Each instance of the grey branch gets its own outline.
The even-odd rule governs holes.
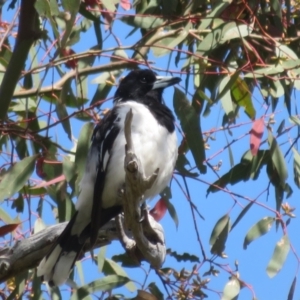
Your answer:
[[[84,76],[108,71],[117,70],[125,68],[135,68],[139,64],[143,64],[143,61],[119,61],[115,62],[112,62],[108,64],[98,66],[90,67],[86,67],[82,69],[77,70],[72,70],[67,73],[55,83],[49,86],[37,88],[37,87],[26,90],[18,91],[13,94],[12,98],[22,98],[31,97],[48,93],[61,91],[64,85],[68,80],[77,78],[75,76]]]
[[[13,247],[7,247],[0,249],[0,283],[1,283],[12,277],[17,275],[28,269],[35,268],[43,257],[48,253],[53,243],[63,230],[67,224],[67,222],[62,223],[50,226],[30,236],[29,238],[17,241]],[[118,240],[119,236],[116,230],[115,221],[112,220],[99,230],[98,238],[93,248],[95,248],[109,244],[114,240]],[[91,246],[88,242],[84,248],[84,252],[91,250]]]
[[[126,229],[130,229],[133,238],[128,237],[121,225],[121,222],[117,222],[117,228],[120,232],[121,242],[123,246],[130,255],[133,256],[139,260],[144,259],[149,262],[152,267],[156,269],[160,268],[165,260],[166,252],[166,248],[164,240],[164,234],[163,227],[153,219],[146,208],[141,208],[141,203],[143,203],[143,196],[146,190],[150,188],[156,179],[159,171],[159,168],[150,176],[146,178],[143,173],[143,169],[139,160],[135,154],[131,137],[131,125],[133,114],[131,110],[127,114],[125,122],[126,154],[124,164],[126,175],[124,188],[122,196],[125,222]]]

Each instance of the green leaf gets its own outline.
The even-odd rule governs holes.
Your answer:
[[[176,14],[176,7],[177,9],[178,0],[162,0],[161,4],[162,6],[162,14],[168,16],[170,16]]]
[[[116,275],[110,275],[103,278],[94,281],[88,284],[81,287],[75,291],[74,292],[71,298],[71,300],[80,300],[92,293],[99,291],[106,291],[114,289],[122,286],[130,281],[127,277],[120,276]]]
[[[125,271],[119,264],[110,259],[105,259],[103,270],[104,274],[107,275],[111,275],[113,274],[121,276],[125,278],[128,278],[129,282],[125,284],[125,285],[130,292],[134,292],[137,289],[134,283],[135,282],[130,281],[130,280],[127,273]]]
[[[18,198],[15,199],[12,203],[12,204],[11,208],[13,209],[15,208],[17,213],[23,213],[24,209],[24,201],[23,197],[21,193],[20,192]],[[31,193],[29,192],[31,191],[27,189],[27,192],[28,190],[30,195]]]
[[[252,103],[251,94],[247,85],[245,81],[240,78],[237,78],[237,79],[233,85],[232,84],[231,91],[232,97],[236,104],[243,107],[245,112],[249,117],[250,119],[254,120],[255,118],[256,113],[255,108],[254,108]]]
[[[97,256],[97,260],[98,270],[101,274],[105,261],[105,256],[107,248],[108,247],[105,246],[101,247]]]
[[[31,89],[33,87],[33,83],[32,74],[30,73],[26,73],[28,74],[25,74],[23,82],[23,87],[26,89]]]
[[[207,34],[201,43],[199,43],[197,50],[200,55],[205,55],[209,52],[216,48],[220,45],[225,43],[226,41],[231,40],[237,38],[242,38],[247,36],[252,33],[253,27],[245,24],[241,24],[239,25],[235,22],[225,22],[219,19],[214,19],[214,24],[218,24],[211,32]],[[201,23],[201,27],[203,27]]]
[[[62,300],[62,297],[60,291],[58,287],[53,287],[49,289],[50,299],[53,300]]]
[[[280,179],[281,186],[284,187],[285,185],[286,180],[288,176],[286,164],[285,160],[280,148],[277,143],[276,139],[273,136],[270,130],[268,132],[268,142],[270,149],[272,161],[275,167]]]
[[[81,285],[83,285],[85,283],[84,278],[84,274],[82,265],[81,261],[77,261],[76,264],[76,270],[78,274]],[[85,300],[87,300],[86,298]]]
[[[30,157],[27,157],[13,165],[13,167],[9,169],[3,177],[0,183],[0,201],[1,201],[12,196],[22,188],[26,183],[29,179],[34,170],[36,158],[39,156],[35,155]]]
[[[44,16],[49,19],[55,38],[58,39],[58,43],[60,43],[60,35],[59,33],[57,24],[54,19],[53,16],[58,16],[60,13],[58,6],[58,4],[56,0],[36,0],[34,5],[40,17]]]
[[[213,20],[217,17],[229,6],[230,2],[228,1],[220,1],[222,2],[218,3],[206,17],[207,18],[201,18],[201,23],[199,27],[198,28],[199,31],[205,29],[207,29]]]
[[[197,51],[199,55],[206,55],[208,51],[209,52],[216,48],[220,43],[223,33],[223,28],[226,24],[223,20],[219,20],[223,23],[216,28],[211,31],[213,32],[208,33],[202,41],[203,42],[200,42],[197,48]]]
[[[244,240],[243,247],[245,249],[247,249],[247,247],[251,242],[260,237],[264,235],[268,232],[269,232],[275,219],[274,217],[265,217],[259,221],[254,225],[251,227],[246,236]]]
[[[35,234],[41,231],[46,228],[46,226],[42,219],[41,218],[37,218],[34,224],[34,234]]]
[[[299,126],[300,126],[300,119],[296,116],[290,116],[289,121],[290,119],[291,123],[295,124]]]
[[[282,8],[281,5],[281,1],[277,0],[270,0],[270,3],[273,10],[280,19],[281,19],[282,15],[282,10],[281,12]]]
[[[74,28],[74,24],[77,16],[77,14],[79,11],[81,1],[79,0],[61,0],[62,5],[65,11],[68,11],[70,14],[70,18],[66,19],[68,20],[65,19],[66,23],[64,34],[61,39],[60,44],[61,48],[65,48],[67,42],[70,37],[70,35],[72,32]]]
[[[172,36],[161,40],[153,46],[153,54],[158,57],[165,55],[172,51],[182,42],[186,39],[189,33],[189,29],[191,28],[191,23],[189,22],[182,30],[178,31]]]
[[[86,3],[81,2],[79,10],[79,13],[87,19],[94,22],[94,23],[98,23],[100,24],[99,18],[100,17],[93,14],[93,13],[88,10],[85,4]],[[100,49],[102,49],[101,47]]]
[[[300,155],[297,150],[293,147],[292,149],[294,154],[293,168],[294,172],[294,181],[298,188],[300,188]]]
[[[278,136],[280,136],[282,134],[285,127],[285,119],[283,119],[280,123],[278,127],[277,132]]]
[[[74,178],[76,169],[75,164],[71,159],[69,156],[65,156],[63,160],[63,175],[65,175],[66,181],[69,182]]]
[[[231,227],[231,232],[233,229],[239,222],[248,211],[255,202],[251,202],[247,204],[242,210],[234,222]]]
[[[211,234],[209,243],[212,245],[211,252],[213,254],[215,254],[219,256],[222,256],[225,248],[225,244],[230,230],[230,219],[228,215],[226,214],[218,220],[213,229]]]
[[[284,72],[284,68],[279,64],[275,64],[267,67],[256,69],[254,69],[254,72],[249,73],[245,74],[244,78],[259,78],[264,77],[267,75],[272,75]]]
[[[24,99],[17,99],[12,101],[9,108],[9,111],[16,112],[25,112],[29,111],[33,112],[36,110],[37,106],[36,102],[32,99],[31,98],[28,98]]]
[[[14,221],[8,213],[0,207],[0,218],[4,223],[9,224],[14,223]]]
[[[117,262],[121,263],[123,267],[131,268],[135,268],[141,265],[141,264],[132,258],[126,253],[123,254],[115,255],[111,258],[116,262]]]
[[[235,184],[241,181],[245,181],[249,179],[251,170],[251,164],[250,162],[248,163],[240,163],[236,165],[228,172],[222,176],[210,186],[207,190],[207,195],[211,192],[216,192],[221,190],[217,187],[223,188],[228,184],[234,185]]]
[[[289,292],[287,300],[293,300],[294,294],[295,289],[297,280],[297,276],[295,276],[291,286]]]
[[[116,6],[114,5],[113,1],[109,0],[101,0],[101,2],[106,9],[111,12],[114,12],[116,10]]]
[[[112,85],[106,81],[112,81],[114,77],[116,77],[120,76],[123,71],[123,69],[117,69],[119,70],[115,70],[108,72],[104,72],[102,73],[98,76],[92,80],[92,84],[100,84],[109,85],[111,89]],[[100,98],[97,100],[103,99],[105,98]]]
[[[71,130],[70,119],[69,119],[66,107],[63,103],[57,102],[56,107],[56,112],[59,119],[60,120],[64,130],[67,134],[70,141],[72,141],[72,134]]]
[[[274,76],[274,80],[271,81],[269,91],[272,97],[277,98],[278,98],[284,95],[285,91],[284,92],[284,88],[281,83],[279,79],[278,80],[278,76]]]
[[[48,18],[51,18],[51,16],[58,16],[59,14],[59,10],[58,5],[56,0],[36,0],[34,6],[40,16],[44,16]]]
[[[249,36],[249,34],[251,34],[253,30],[253,26],[252,25],[250,26],[246,24],[240,24],[239,26],[237,22],[228,22],[223,28],[222,32],[222,36],[220,40],[220,43],[225,43],[225,42],[236,38],[240,38]]]
[[[181,175],[191,177],[197,177],[198,175],[198,173],[196,172],[192,172],[188,171],[185,167],[186,165],[190,166],[190,164],[185,155],[183,154],[179,154],[177,158],[176,165],[176,169]]]
[[[232,87],[233,81],[233,77],[225,76],[221,81],[219,85],[219,91],[217,99],[220,99],[221,101],[222,106],[227,116],[231,117],[234,113],[234,109],[231,96],[230,90]]]
[[[167,201],[165,197],[164,198],[166,201],[167,204],[167,208],[170,215],[175,224],[176,228],[178,228],[179,222],[178,216],[175,208],[169,199],[167,199]]]
[[[214,227],[211,234],[209,244],[212,245],[216,242],[220,234],[226,226],[229,221],[229,217],[227,213],[226,215],[222,216],[217,222]]]
[[[200,119],[199,115],[197,115],[195,110],[191,104],[187,99],[184,93],[175,87],[175,89],[173,100],[174,109],[176,114],[180,121],[181,127],[185,134],[189,148],[190,148],[197,166],[197,167],[201,173],[206,173],[206,167],[203,163],[205,159],[205,154],[204,143],[201,129],[200,124]]]
[[[82,128],[79,136],[75,157],[75,165],[77,170],[78,176],[76,182],[76,187],[78,187],[78,185],[82,178],[82,176],[85,170],[85,166],[87,154],[89,150],[92,133],[94,128],[94,124],[92,123],[86,123]]]
[[[148,289],[151,293],[152,294],[158,299],[156,300],[164,300],[164,296],[163,294],[154,282],[152,282],[148,285]]]
[[[13,138],[13,139],[16,145],[16,150],[18,155],[20,159],[22,159],[28,156],[29,156],[29,152],[27,147],[27,143],[26,139],[22,138],[18,136],[14,137]]]
[[[139,28],[148,29],[153,29],[162,25],[164,21],[162,18],[160,18],[152,16],[143,17],[141,16],[124,16],[120,18],[120,20],[128,25]]]
[[[191,253],[186,253],[186,252],[182,254],[179,254],[175,251],[170,250],[172,249],[167,249],[167,254],[172,257],[173,257],[179,262],[185,261],[184,262],[188,261],[193,262],[200,262],[200,260],[198,256],[190,254]]]
[[[104,83],[100,84],[102,83],[98,84],[97,88],[91,102],[91,106],[92,105],[101,100],[102,100],[106,99],[113,86],[109,84]],[[100,102],[99,106],[99,108],[101,104]]]
[[[269,277],[272,278],[280,271],[286,259],[290,249],[290,243],[289,239],[287,235],[284,235],[277,243],[273,254],[271,259],[268,265],[266,270]]]
[[[279,213],[280,211],[281,206],[284,196],[284,191],[282,187],[280,186],[276,187],[275,188],[275,195],[276,205],[276,209]]]
[[[238,279],[234,277],[232,277],[226,284],[223,291],[223,295],[221,299],[222,300],[231,300],[236,299],[238,298],[234,298],[239,295],[240,291],[240,283]]]
[[[253,178],[251,179],[256,180],[258,177],[260,173],[260,171],[264,165],[269,164],[267,163],[271,160],[270,151],[268,150],[259,150],[256,156],[252,156],[251,165],[251,169],[250,178]],[[250,150],[249,153],[250,154],[251,154]]]

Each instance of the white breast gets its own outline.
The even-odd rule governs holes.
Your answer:
[[[129,101],[117,105],[119,108],[119,117],[117,121],[122,129],[127,112],[131,109],[133,113],[132,128],[132,138],[134,146],[134,152],[140,160],[146,176],[150,176],[158,168],[160,169],[158,177],[152,187],[145,193],[145,199],[152,198],[161,192],[168,184],[172,176],[177,157],[177,139],[175,131],[171,135],[167,129],[159,124],[147,107],[134,101]],[[124,163],[125,153],[125,145],[126,143],[123,129],[121,130],[116,139],[113,147],[106,176],[105,186],[102,198],[102,206],[105,208],[116,204],[118,198],[117,194],[125,179]]]

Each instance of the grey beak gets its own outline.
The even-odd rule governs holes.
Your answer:
[[[170,86],[174,85],[180,82],[181,80],[182,79],[178,77],[164,76],[156,76],[156,80],[153,85],[153,88],[151,89],[163,89]]]

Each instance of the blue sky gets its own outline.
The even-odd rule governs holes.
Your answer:
[[[274,225],[269,233],[255,241],[243,251],[243,240],[250,227],[265,216],[274,216],[269,210],[254,204],[251,209],[229,235],[226,245],[225,253],[229,256],[225,259],[218,258],[216,262],[220,263],[224,269],[229,268],[235,271],[235,261],[238,261],[240,278],[252,286],[258,299],[286,299],[298,266],[297,260],[291,250],[281,271],[272,279],[268,278],[266,268],[274,250],[275,245],[283,235],[281,228],[276,232]],[[196,225],[207,256],[210,257],[210,251],[209,240],[211,232],[217,220],[228,212],[233,222],[241,211],[240,203],[243,207],[249,203],[243,199],[235,198],[239,203],[233,208],[234,201],[230,195],[220,191],[206,197],[207,183],[212,183],[218,178],[209,168],[207,174],[200,174],[199,179],[203,182],[191,180],[187,181],[192,200],[206,220],[196,217]],[[167,247],[181,254],[185,252],[198,256],[202,260],[199,244],[197,238],[190,206],[177,183],[173,179],[172,184],[172,201],[179,218],[179,225],[177,229],[168,212],[160,223],[164,226]],[[222,175],[230,169],[229,154],[228,149],[221,151],[228,141],[237,140],[232,146],[235,164],[239,162],[243,153],[249,149],[250,141],[248,135],[240,139],[243,134],[250,131],[252,125],[241,108],[237,124],[241,124],[232,130],[232,136],[223,130],[217,131],[214,135],[215,140],[209,140],[210,149],[206,150],[206,157],[216,156],[209,163],[216,165],[222,160],[222,165],[218,174]],[[232,191],[254,199],[268,186],[268,180],[264,167],[258,180],[240,183],[234,186],[227,187]],[[220,102],[213,106],[209,116],[200,118],[203,132],[221,127],[223,112]],[[132,28],[119,21],[115,21],[113,31],[121,42],[122,46],[133,45],[140,36],[139,31],[127,37]],[[203,291],[209,295],[209,299],[220,299],[218,292],[222,291],[229,278],[229,274],[222,270],[218,277],[212,277],[208,287],[214,291]],[[93,28],[81,36],[80,42],[72,47],[77,53],[85,51],[96,44]],[[102,276],[98,271],[97,266],[87,259],[83,263],[83,271],[85,284]],[[298,237],[299,227],[299,218],[294,218],[288,227],[288,234],[297,254],[300,250],[300,242]],[[288,167],[289,175],[288,182],[292,187],[294,192],[288,201],[290,206],[297,207],[299,199],[299,192],[293,181],[292,158],[288,156]],[[258,118],[266,113],[266,107],[257,89],[253,95],[253,102],[256,109]],[[179,271],[184,267],[190,271],[194,263],[185,262],[179,264],[173,257],[168,257],[163,267],[171,267]],[[149,265],[145,262],[140,269],[125,269],[129,276],[139,282],[143,282],[144,274],[143,268],[148,271]],[[282,98],[275,115],[277,122],[273,127],[275,132],[281,120],[286,118],[286,126],[290,126]],[[60,125],[50,133],[54,136],[59,136],[59,142],[63,141],[63,146],[69,149],[73,147]],[[266,191],[258,200],[268,207],[275,208],[275,198],[272,186],[268,196]],[[150,54],[149,59],[154,62],[156,66],[162,69],[167,69],[169,64],[168,55],[158,58]],[[124,252],[117,241],[107,247],[107,258]],[[76,120],[71,120],[73,137],[77,138],[84,123]],[[168,88],[163,95],[167,105],[173,109],[173,88]],[[91,82],[99,75],[88,76],[88,94],[91,99],[97,86]],[[49,208],[43,212],[43,219],[47,225],[55,223],[53,215]],[[103,34],[105,47],[115,47],[117,42],[107,33]],[[238,300],[251,299],[250,289],[243,288]],[[161,283],[152,271],[147,280],[148,284],[153,281],[164,291]],[[10,20],[12,12],[7,12],[6,5],[3,10],[3,20]],[[201,277],[209,268],[208,262],[198,270]],[[95,64],[102,64],[109,62],[109,58],[96,58]],[[180,64],[177,68],[171,58],[169,68],[180,72]],[[283,135],[278,139],[278,143],[285,143],[289,136]],[[300,295],[300,289],[296,288],[294,299],[298,299]],[[189,152],[188,156],[191,166],[195,165],[193,158]],[[44,85],[48,85],[52,80],[51,76],[45,79]],[[2,208],[11,213],[10,207],[3,203]],[[283,144],[282,148],[284,153],[290,144]],[[80,283],[78,274],[75,270],[75,281]],[[184,185],[180,176],[175,176],[183,187]],[[63,299],[68,299],[68,292],[63,292]],[[188,91],[193,94],[194,90],[191,83]],[[297,94],[293,94],[292,100],[295,105]],[[184,89],[184,84],[185,75],[179,88]],[[111,107],[111,102],[107,102],[102,107]],[[49,105],[43,102],[42,107],[47,110]],[[36,210],[37,203],[33,203],[32,211]],[[266,142],[260,149],[268,149]],[[25,213],[19,217],[23,220],[27,217]],[[267,138],[266,129],[262,140]],[[125,292],[133,297],[135,293]],[[129,57],[133,51],[128,51]],[[110,95],[114,94],[114,87]],[[124,288],[118,290],[124,292]],[[154,205],[155,201],[149,204]],[[35,217],[31,216],[34,222]],[[136,283],[137,288],[141,287]]]

